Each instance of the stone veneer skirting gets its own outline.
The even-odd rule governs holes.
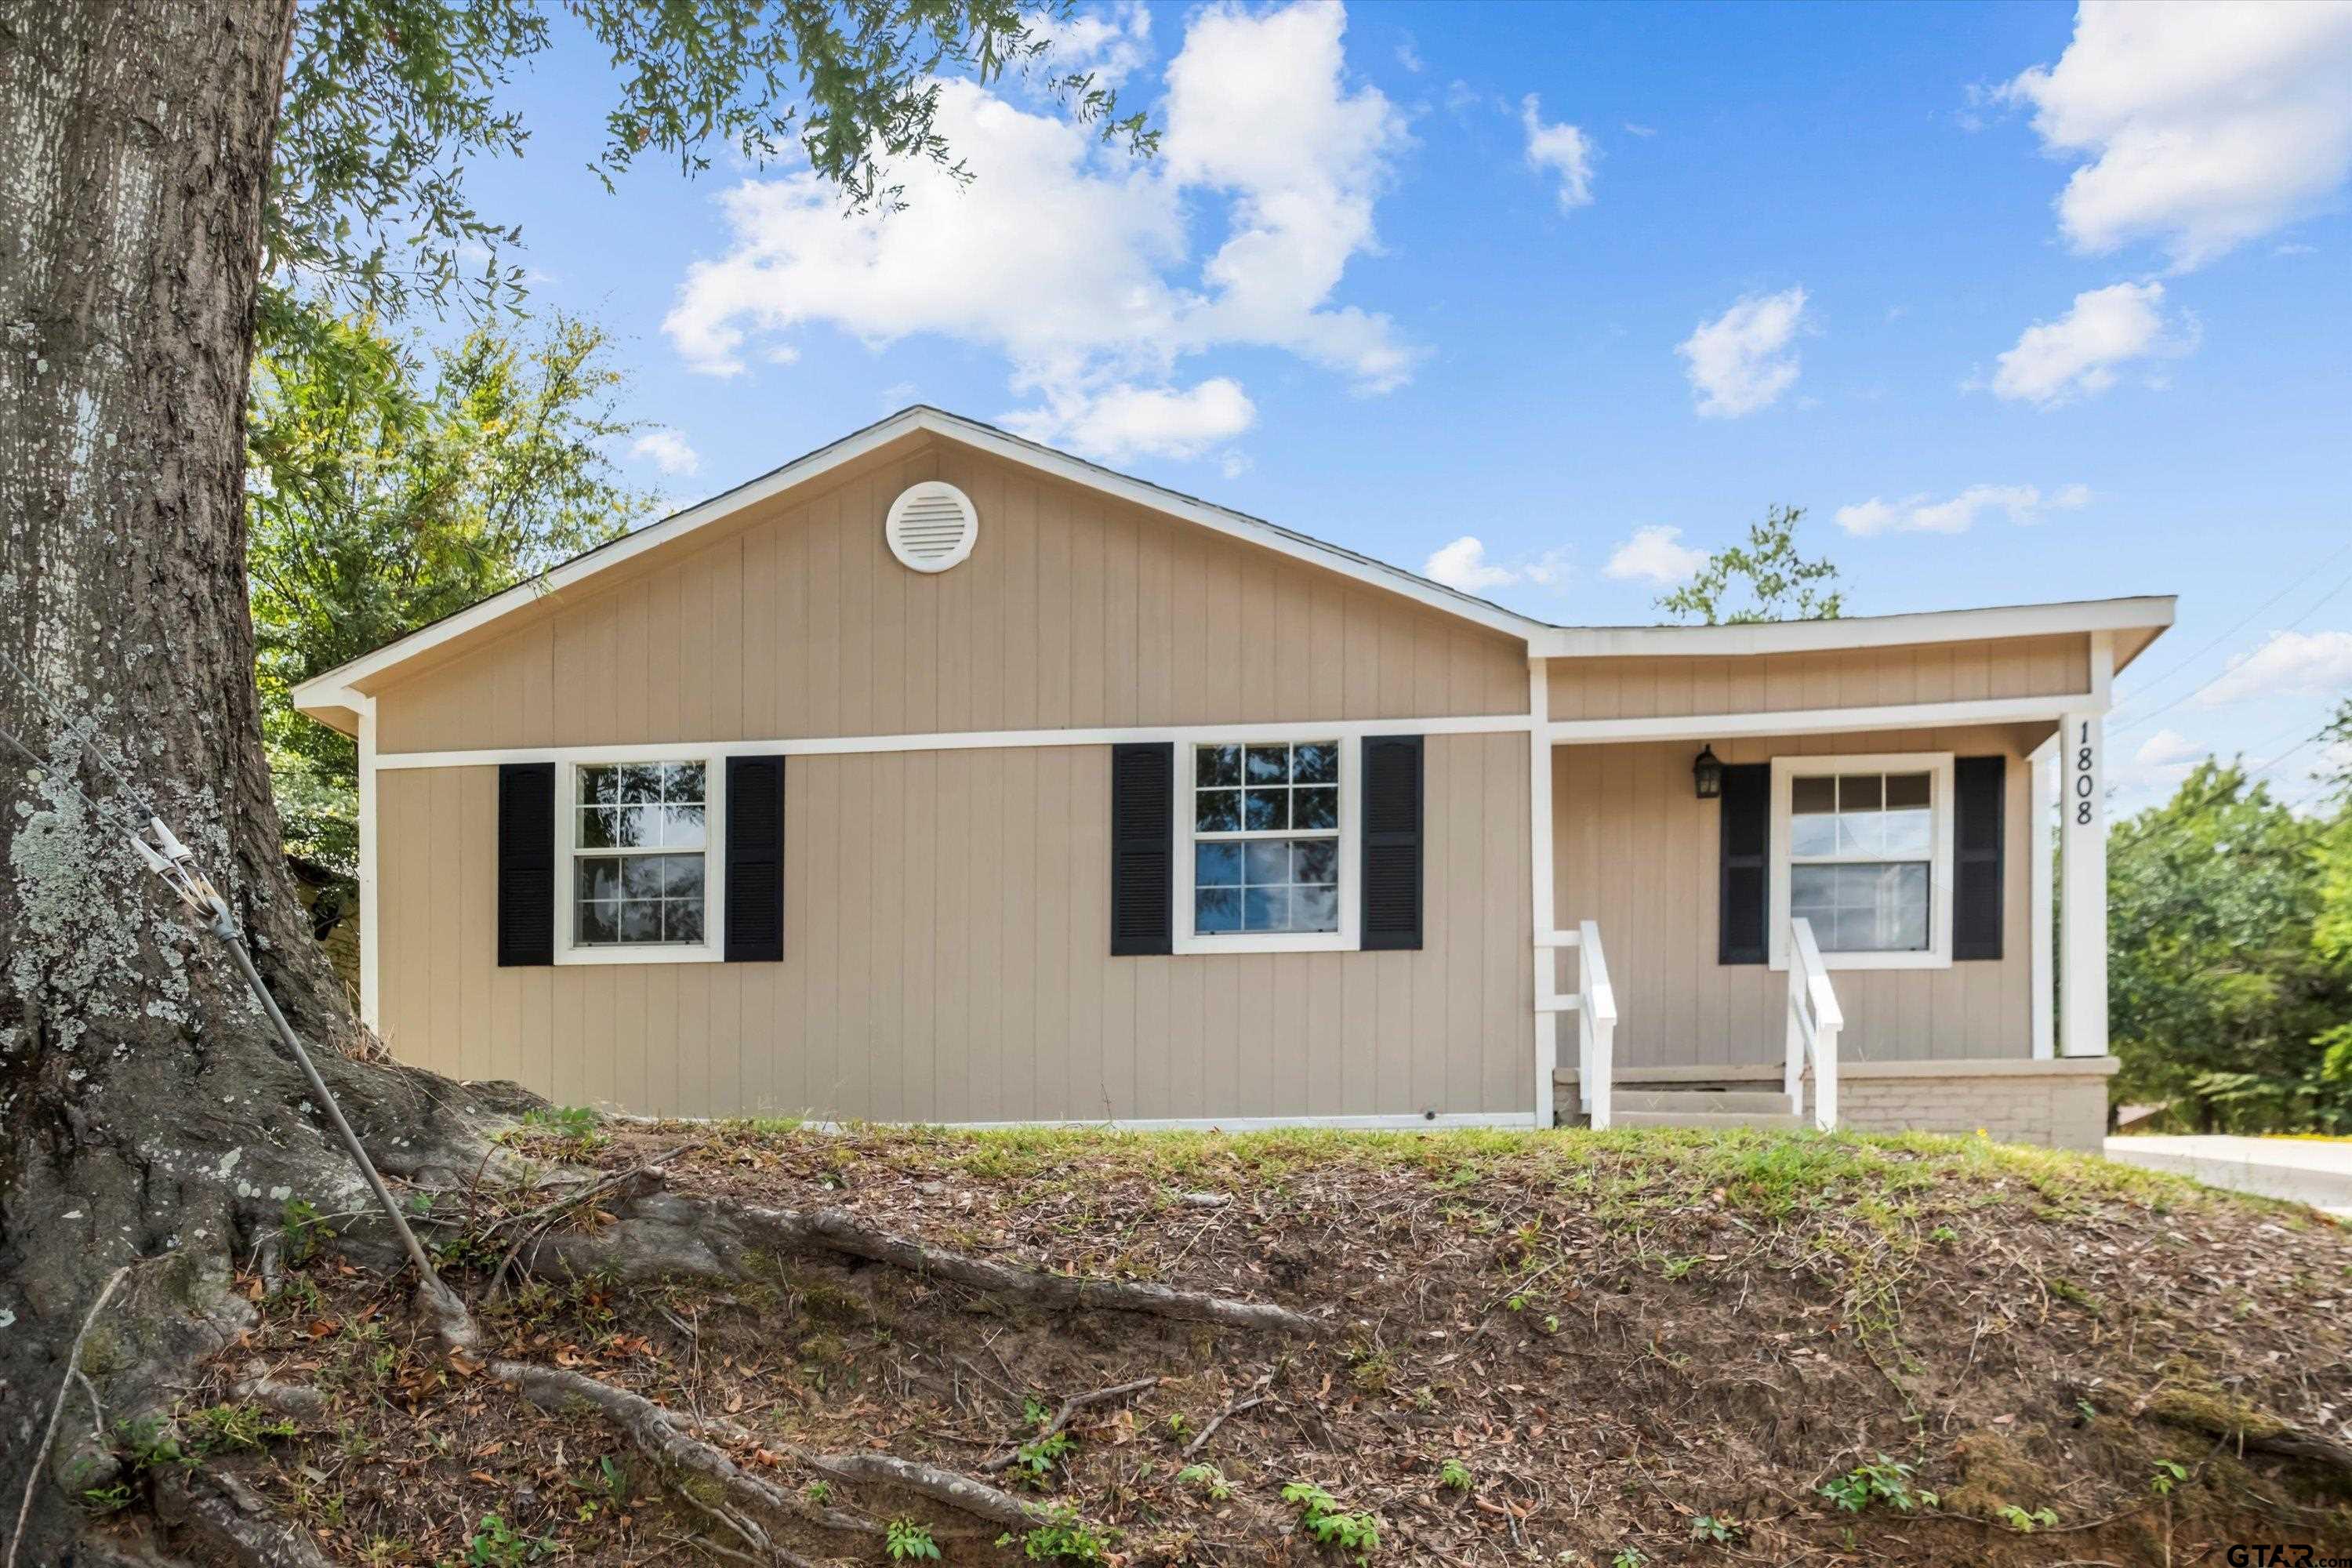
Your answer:
[[[2097,1152],[2106,1128],[2107,1080],[2120,1066],[2113,1057],[2037,1059],[1885,1062],[1846,1060],[1840,1063],[1839,1124],[1855,1131],[1880,1132],[1911,1131],[1969,1136],[1980,1130],[1995,1140]],[[1614,1079],[1620,1088],[1750,1088],[1779,1083],[1782,1070],[1778,1064],[1627,1069]],[[1573,1107],[1575,1076],[1572,1067],[1555,1074],[1557,1103]],[[1811,1110],[1810,1074],[1806,1110]]]

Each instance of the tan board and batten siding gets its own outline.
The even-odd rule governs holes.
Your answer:
[[[1602,658],[1553,660],[1549,666],[1549,701],[1553,721],[1632,719],[1769,712],[1970,700],[2055,696],[2084,692],[2090,684],[2088,638],[2079,634],[1906,646],[1729,657]]]
[[[1529,1109],[1532,972],[1526,736],[1433,735],[1427,742],[1426,944],[1423,952],[1109,957],[1109,749],[1086,746],[793,756],[788,776],[785,961],[781,963],[603,964],[500,969],[495,964],[495,767],[394,767],[378,773],[381,1031],[403,1057],[462,1078],[513,1078],[557,1100],[689,1115],[765,1112],[957,1121],[1520,1112]],[[1402,599],[961,447],[918,445],[614,574],[614,582],[525,612],[526,624],[376,690],[380,753],[624,743],[1527,713],[1525,646]],[[971,494],[982,522],[972,558],[937,577],[908,573],[887,555],[881,521],[893,496],[921,479],[945,479]]]
[[[514,1078],[557,1100],[688,1115],[765,1112],[954,1121],[1525,1112],[1528,1108],[1532,938],[1527,909],[1528,772],[1522,734],[1432,736],[1427,743],[1426,945],[1422,952],[1108,957],[1108,749],[1096,746],[797,756],[789,764],[785,962],[499,968],[495,963],[495,767],[393,769],[382,773],[382,1032],[402,1058],[459,1078]]]
[[[1690,742],[1561,746],[1554,753],[1556,905],[1562,922],[1599,919],[1621,1018],[1615,1036],[1615,1060],[1621,1068],[1751,1064],[1782,1059],[1788,976],[1767,966],[1718,964],[1719,809],[1694,794]],[[1934,969],[1837,970],[1831,976],[1846,1021],[1840,1053],[1854,1060],[2011,1059],[2031,1056],[2030,882],[2031,776],[2027,757],[2055,728],[2047,723],[1724,741],[1713,746],[1724,763],[1766,762],[1775,755],[1866,754],[1922,752],[2007,756],[2002,957]]]
[[[1259,548],[961,447],[942,444],[867,461],[840,484],[789,494],[611,574],[620,581],[524,611],[524,626],[376,691],[379,753],[619,743],[1527,713],[1524,643]],[[982,521],[971,559],[937,576],[910,573],[888,555],[881,521],[896,494],[920,479],[947,479],[970,494]]]

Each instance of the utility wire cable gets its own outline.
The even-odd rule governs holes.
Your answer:
[[[2352,552],[2351,542],[2304,569],[2269,598],[2217,636],[2183,658],[2167,668],[2163,673],[2139,683],[2134,694],[2120,706],[2126,710],[2175,676],[2193,666],[2197,661],[2229,640],[2248,625],[2315,574]]]
[[[47,710],[61,731],[84,742],[80,747],[119,784],[144,816],[152,817],[158,815],[148,794],[121,772],[95,742],[95,735],[87,732],[80,722],[62,709],[48,694],[36,677],[5,652],[0,652],[0,663],[15,673],[21,686]],[[39,761],[38,765],[46,769],[57,767],[55,761]],[[12,736],[11,741],[20,752],[31,752]]]
[[[2230,675],[2236,667],[2231,666],[2217,673],[2206,681],[2159,707],[2134,718],[2129,723],[2118,726],[2114,724],[2115,714],[2109,714],[2110,733],[2123,733],[2142,728],[2158,718],[2210,689]],[[2352,587],[2352,576],[2347,576],[2331,587],[2280,632],[2295,630],[2347,587]],[[2238,628],[2234,627],[2195,657],[2201,657],[2203,653],[2235,633]],[[2127,702],[2122,706],[2126,710],[2131,705]]]

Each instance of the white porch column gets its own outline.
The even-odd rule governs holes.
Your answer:
[[[2059,737],[2063,890],[2059,1047],[2065,1057],[2098,1057],[2107,1055],[2107,932],[2104,724],[2114,663],[2111,636],[2095,632],[2091,638],[2091,702],[2064,717]]]
[[[2031,778],[2029,825],[2029,970],[2032,1058],[2045,1061],[2055,1056],[2055,961],[2054,940],[2055,813],[2058,792],[2058,736],[2053,735],[2028,758]]]
[[[1558,1014],[1544,1007],[1540,1000],[1555,990],[1559,952],[1546,944],[1556,926],[1553,851],[1552,749],[1549,733],[1549,680],[1547,658],[1529,657],[1530,837],[1532,935],[1536,970],[1534,1030],[1534,1125],[1540,1130],[1554,1125],[1554,1072],[1557,1060]]]

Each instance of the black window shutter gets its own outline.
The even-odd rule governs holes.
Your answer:
[[[729,756],[726,766],[724,962],[780,962],[783,958],[785,763],[783,755]]]
[[[1992,755],[1958,758],[1955,763],[1954,877],[1952,957],[1957,961],[2000,960],[2002,953],[2004,896],[2005,757]]]
[[[555,765],[553,762],[500,764],[499,785],[497,960],[499,966],[541,966],[552,964],[554,935]]]
[[[1366,737],[1361,745],[1361,858],[1362,909],[1360,944],[1364,950],[1420,950],[1423,944],[1423,740],[1420,735]]]
[[[1725,765],[1720,800],[1719,964],[1763,964],[1769,957],[1768,925],[1771,771],[1769,763]]]
[[[1172,879],[1175,771],[1173,742],[1114,744],[1111,761],[1111,955],[1118,956],[1168,954],[1172,951]]]

